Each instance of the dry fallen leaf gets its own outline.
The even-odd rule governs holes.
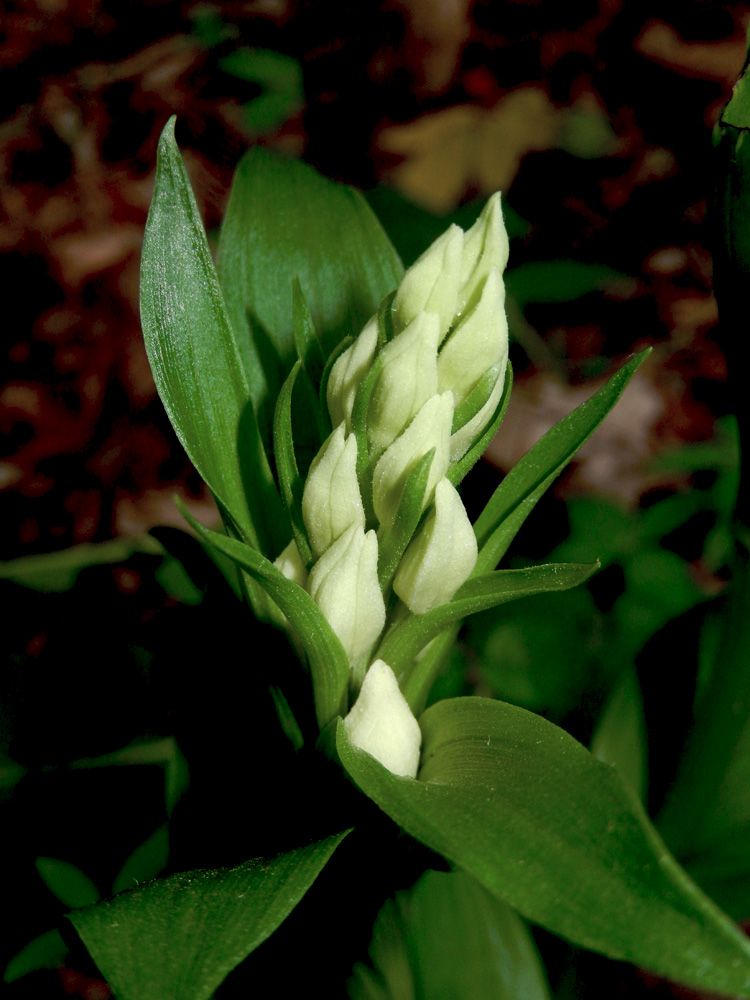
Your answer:
[[[564,148],[576,155],[589,157],[612,152],[619,144],[603,113],[593,101],[583,99],[570,108],[556,108],[542,88],[523,87],[512,91],[490,109],[472,105],[457,105],[419,118],[405,125],[392,126],[380,132],[379,143],[382,151],[405,158],[392,170],[389,182],[410,199],[437,213],[446,213],[455,206],[468,191],[490,192],[509,188],[525,155],[530,151]]]

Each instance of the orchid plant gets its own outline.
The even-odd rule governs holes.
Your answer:
[[[253,149],[237,168],[215,266],[170,122],[162,136],[142,263],[142,321],[153,377],[177,435],[216,500],[224,530],[212,531],[182,512],[255,617],[286,632],[306,674],[310,712],[296,716],[271,663],[258,654],[251,669],[265,671],[283,729],[296,752],[305,747],[346,787],[323,839],[302,838],[295,849],[226,869],[173,873],[72,913],[69,918],[120,1000],[205,1000],[289,915],[346,839],[352,883],[369,862],[366,827],[384,813],[402,832],[401,841],[429,848],[427,871],[409,888],[383,886],[383,909],[375,922],[369,964],[351,955],[350,997],[471,997],[546,998],[550,993],[527,921],[573,943],[696,988],[750,998],[750,942],[673,858],[626,780],[562,729],[529,711],[486,697],[435,698],[434,687],[467,616],[525,596],[574,588],[596,571],[597,562],[497,568],[541,496],[613,407],[647,353],[632,358],[594,395],[546,434],[500,483],[473,525],[458,489],[503,420],[512,386],[503,278],[509,250],[500,196],[494,194],[468,232],[452,225],[407,271],[360,194],[323,178],[305,165]],[[415,929],[434,944],[429,956],[402,943]],[[470,968],[457,959],[458,946],[477,949]]]

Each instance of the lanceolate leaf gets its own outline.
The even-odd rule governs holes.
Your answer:
[[[349,745],[343,725],[338,726],[337,749],[343,764],[358,786],[410,834],[473,875],[488,890],[513,906],[529,919],[582,946],[630,962],[696,988],[750,998],[750,941],[695,885],[668,852],[637,801],[612,768],[598,761],[569,735],[537,715],[504,703],[480,698],[462,698],[435,703],[420,719],[423,736],[422,765],[418,780],[394,776],[368,754]]]
[[[395,288],[403,275],[403,267],[394,248],[361,194],[349,188],[329,181],[304,164],[255,147],[243,158],[236,171],[221,235],[217,266],[232,325],[236,334],[244,368],[264,439],[270,429],[274,398],[295,357],[293,322],[293,279],[298,279],[326,357],[345,335],[356,336],[387,294]]]
[[[208,530],[192,518],[182,504],[178,504],[183,514],[202,540],[233,560],[261,585],[289,620],[306,652],[311,668],[317,720],[321,729],[339,714],[344,714],[349,670],[346,654],[339,640],[316,603],[302,587],[287,578],[268,560],[259,553],[238,541]]]
[[[596,569],[597,565],[563,564],[547,564],[526,569],[498,571],[469,579],[459,590],[452,601],[422,615],[412,616],[394,627],[386,634],[376,655],[387,662],[398,676],[406,699],[412,707],[422,695],[425,678],[420,663],[414,664],[415,657],[428,643],[447,627],[471,614],[526,596],[543,592],[564,590],[584,582]]]
[[[618,400],[634,373],[650,352],[650,347],[630,360],[592,397],[553,427],[510,471],[493,495],[474,525],[480,549],[475,573],[481,573],[494,568],[505,553],[510,543],[541,496],[603,420]]]
[[[74,912],[68,916],[119,1000],[207,1000],[230,972],[283,922],[311,885],[348,831],[274,859],[256,859],[233,869],[191,871],[146,884],[97,905]]]
[[[302,498],[303,486],[296,460],[293,437],[292,414],[292,399],[295,382],[303,363],[298,360],[290,371],[277,400],[274,419],[274,452],[282,497],[289,516],[293,532],[302,561],[309,569],[313,559],[302,515]]]
[[[220,289],[192,189],[174,137],[174,119],[170,119],[160,139],[155,188],[145,234],[141,270],[141,317],[148,356],[161,399],[178,436],[194,465],[245,538],[268,551],[279,551],[283,544],[278,532],[285,519],[259,437],[252,407],[250,387]]]

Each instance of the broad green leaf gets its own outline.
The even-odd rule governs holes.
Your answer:
[[[93,907],[75,911],[68,916],[118,1000],[207,1000],[229,972],[274,932],[302,898],[347,832],[274,858],[253,860],[233,869],[201,870],[178,874],[136,888]]]
[[[169,827],[168,823],[163,823],[141,844],[137,847],[127,859],[114,881],[112,891],[115,894],[157,877],[166,866],[169,855]]]
[[[63,964],[68,953],[69,949],[58,930],[54,929],[43,933],[35,938],[13,957],[6,967],[3,976],[4,982],[10,983],[32,972],[42,969],[53,969]]]
[[[607,290],[627,282],[632,284],[634,280],[603,265],[562,259],[558,260],[531,262],[507,271],[505,277],[507,293],[515,299],[522,307],[531,302],[537,303],[573,301],[590,292]]]
[[[208,530],[193,519],[183,506],[182,511],[200,538],[234,561],[259,582],[289,620],[308,657],[312,676],[317,720],[321,729],[345,710],[349,671],[348,659],[341,643],[315,602],[303,588],[287,578],[268,560],[254,550],[238,541]]]
[[[375,657],[385,660],[399,677],[404,695],[412,707],[423,697],[426,678],[421,662],[414,665],[414,660],[423,648],[449,626],[470,615],[525,596],[553,591],[562,591],[584,582],[596,569],[596,565],[550,564],[517,570],[502,570],[469,579],[458,591],[452,601],[422,615],[412,615],[391,628],[385,635]]]
[[[297,277],[326,356],[345,335],[356,336],[377,309],[383,297],[395,288],[403,275],[401,261],[360,193],[322,177],[306,165],[255,147],[244,156],[236,171],[221,234],[217,266],[231,321],[236,335],[249,388],[264,439],[270,431],[274,399],[295,358],[292,286]]]
[[[591,744],[591,751],[597,759],[616,767],[621,776],[630,786],[642,802],[646,800],[647,760],[647,737],[643,701],[636,671],[631,668],[623,671],[607,701],[597,723]]]
[[[411,890],[399,892],[393,900],[388,900],[376,918],[369,955],[384,987],[382,995],[390,1000],[547,1000],[549,994],[540,960],[530,934],[523,922],[509,906],[490,894],[470,876],[461,870],[448,873],[427,871]],[[350,997],[368,996],[369,970],[358,965],[349,988]]]
[[[418,781],[394,776],[368,754],[349,745],[343,725],[338,725],[337,748],[341,761],[358,786],[411,835],[473,875],[485,888],[520,911],[524,916],[579,945],[638,965],[689,986],[750,998],[750,941],[696,886],[667,851],[638,802],[613,769],[599,761],[565,732],[538,716],[505,703],[479,698],[459,698],[434,704],[419,718],[423,736],[422,763]]]
[[[96,902],[100,897],[99,891],[90,878],[74,865],[58,859],[47,857],[38,857],[35,863],[38,873],[51,892],[67,907],[72,908],[83,907]]]
[[[174,119],[170,120],[160,138],[155,187],[145,233],[141,269],[141,316],[146,348],[158,391],[173,426],[188,455],[243,537],[267,551],[279,551],[283,544],[280,532],[285,519],[254,419],[250,387],[217,278],[193,192],[174,137]]]

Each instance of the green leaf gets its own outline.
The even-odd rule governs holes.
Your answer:
[[[82,758],[65,765],[71,770],[85,770],[93,768],[124,766],[157,765],[164,768],[165,786],[165,803],[167,815],[171,815],[172,810],[189,785],[189,775],[187,763],[174,738],[170,736],[149,742],[135,743],[119,750],[91,758]]]
[[[530,302],[538,303],[563,302],[572,301],[593,291],[605,291],[625,283],[632,284],[634,280],[601,264],[591,264],[570,260],[534,261],[509,270],[504,274],[507,293],[515,299],[523,309]]]
[[[174,119],[170,120],[160,138],[155,187],[145,233],[141,269],[141,316],[146,348],[157,388],[174,429],[194,465],[244,538],[267,551],[283,548],[284,516],[254,419],[250,387],[221,291],[192,189],[174,137]]]
[[[444,629],[471,614],[529,595],[564,590],[584,582],[596,569],[597,565],[547,564],[526,569],[498,571],[469,579],[458,591],[452,601],[422,615],[412,615],[389,630],[384,637],[376,655],[390,665],[399,678],[404,696],[412,707],[424,696],[427,680],[421,661],[414,663],[419,652]]]
[[[680,769],[658,821],[659,828],[672,849],[681,857],[704,856],[714,844],[750,825],[747,784],[750,773],[750,684],[748,680],[748,663],[750,659],[750,558],[745,551],[738,555],[730,588],[729,599],[724,611],[722,632],[709,677],[705,680],[697,706],[690,738],[680,763]],[[746,852],[750,868],[750,851]]]
[[[750,941],[695,885],[668,852],[637,801],[612,768],[598,761],[562,729],[525,710],[483,698],[461,698],[433,704],[420,718],[423,737],[422,764],[418,780],[394,776],[368,754],[349,745],[343,724],[338,725],[337,748],[343,765],[360,788],[411,835],[473,875],[485,888],[520,911],[526,918],[579,945],[638,965],[691,987],[750,997]]]
[[[480,573],[494,568],[505,553],[510,543],[539,499],[607,415],[617,401],[635,372],[651,351],[650,347],[627,362],[600,390],[547,432],[511,470],[497,489],[474,525],[480,551],[475,573]]]
[[[3,976],[4,982],[10,983],[32,972],[42,969],[53,969],[63,964],[69,950],[58,930],[54,929],[43,933],[35,938],[13,957],[6,967]]]
[[[0,563],[0,578],[42,592],[60,592],[68,590],[74,585],[80,572],[89,567],[124,562],[137,552],[153,555],[163,555],[165,550],[157,540],[149,535],[144,534],[130,538],[119,538],[100,543],[86,543],[55,552],[23,557],[10,561]]]
[[[306,165],[255,147],[244,156],[235,174],[220,241],[217,268],[264,441],[268,439],[274,400],[295,356],[292,284],[297,276],[326,357],[345,335],[357,336],[368,319],[376,312],[382,298],[396,287],[404,272],[400,259],[360,193],[322,177]]]
[[[449,873],[427,871],[411,890],[397,893],[395,899],[387,901],[376,918],[369,954],[384,986],[382,996],[394,1000],[546,1000],[549,994],[540,960],[530,934],[523,922],[511,908],[490,894],[462,870]],[[354,981],[349,988],[350,997],[368,996],[369,970],[360,965],[354,969]]]
[[[168,823],[163,823],[141,844],[135,849],[127,859],[114,881],[112,891],[115,894],[139,884],[156,878],[166,866],[169,855],[169,827]]]
[[[92,881],[82,871],[72,864],[61,860],[47,857],[38,857],[35,863],[38,872],[45,884],[56,897],[67,907],[72,908],[84,907],[98,901],[100,897],[99,891]]]
[[[230,75],[242,80],[259,84],[265,91],[257,97],[243,105],[247,125],[258,134],[265,134],[275,129],[304,106],[304,96],[302,72],[299,62],[290,56],[271,50],[241,47],[218,61],[219,68]]]
[[[348,659],[341,643],[315,602],[303,588],[285,577],[272,563],[257,552],[240,542],[210,531],[193,519],[182,504],[178,504],[200,538],[234,561],[259,582],[289,620],[308,657],[312,676],[317,720],[321,729],[345,710],[349,671]]]
[[[647,758],[647,737],[643,701],[636,671],[631,668],[624,671],[618,680],[598,720],[591,744],[591,751],[597,759],[616,767],[621,776],[630,786],[641,801],[646,800]]]
[[[272,859],[252,860],[234,869],[202,870],[178,874],[125,892],[96,906],[70,913],[69,918],[119,1000],[207,1000],[228,974],[283,922],[316,878],[348,831]]]

